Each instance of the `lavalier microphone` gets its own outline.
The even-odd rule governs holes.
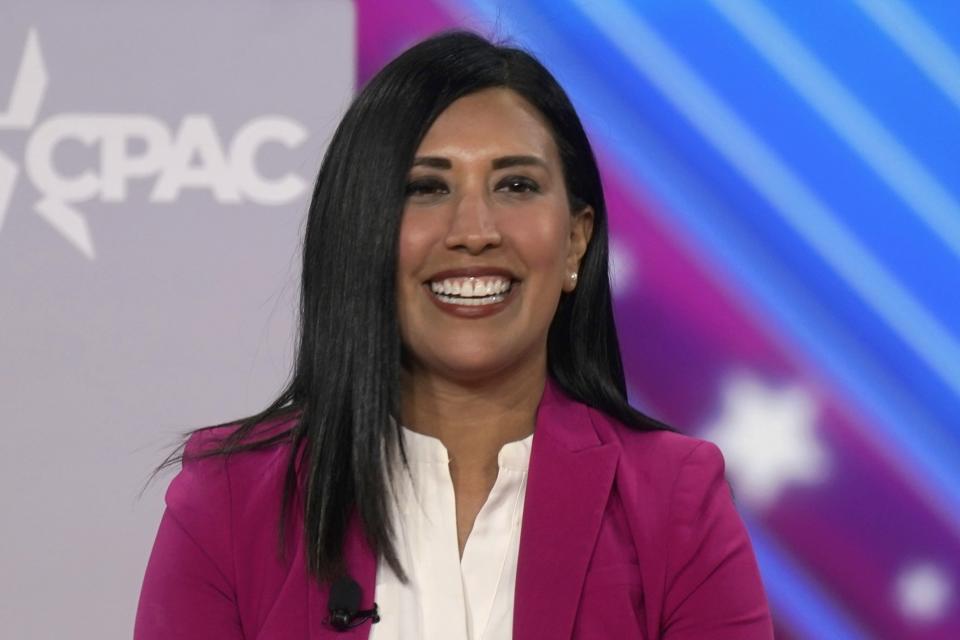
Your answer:
[[[374,624],[380,621],[377,604],[373,603],[373,609],[359,610],[361,599],[361,590],[359,584],[349,576],[343,576],[334,581],[329,592],[328,605],[329,615],[325,622],[337,631],[346,631],[360,625],[369,618]]]

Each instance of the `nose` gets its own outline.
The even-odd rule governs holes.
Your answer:
[[[500,245],[502,239],[495,220],[495,214],[492,210],[490,204],[481,193],[463,195],[456,204],[446,238],[446,246],[450,249],[464,248],[472,254],[478,254],[488,248]]]

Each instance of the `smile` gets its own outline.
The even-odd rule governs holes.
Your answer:
[[[463,317],[480,317],[493,314],[504,308],[515,295],[513,295],[520,282],[501,276],[472,276],[468,277],[453,277],[427,282],[432,300],[443,310]]]
[[[503,300],[511,288],[513,281],[502,277],[468,277],[464,278],[447,278],[442,280],[429,282],[431,291],[440,299],[451,304],[463,304],[469,306],[492,304]]]

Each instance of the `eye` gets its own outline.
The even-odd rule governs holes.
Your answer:
[[[498,184],[497,189],[506,188],[512,193],[535,193],[541,191],[537,182],[529,178],[522,176],[510,176],[505,178]]]
[[[443,193],[447,193],[447,187],[444,182],[435,178],[426,178],[410,181],[405,188],[405,194],[408,196],[416,196],[433,195]]]

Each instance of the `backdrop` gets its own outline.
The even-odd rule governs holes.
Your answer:
[[[137,497],[150,470],[164,458],[180,431],[257,412],[282,387],[291,359],[300,236],[311,189],[328,138],[352,95],[356,76],[356,11],[348,0],[265,2],[251,0],[131,1],[4,0],[0,7],[0,407],[5,441],[0,452],[2,528],[0,551],[0,639],[129,639],[143,574],[163,507],[163,494],[172,474],[161,475],[142,497]]]
[[[895,0],[844,0],[828,3],[746,0],[419,0],[170,2],[5,2],[0,16],[0,124],[0,371],[5,443],[1,453],[4,544],[0,548],[0,636],[7,638],[129,638],[142,574],[159,520],[168,473],[139,498],[141,484],[182,430],[254,413],[279,390],[290,368],[300,235],[310,188],[327,139],[356,88],[405,47],[439,29],[461,25],[530,49],[561,79],[585,121],[603,169],[611,220],[616,311],[633,404],[684,431],[717,442],[759,559],[780,639],[960,638],[960,161],[960,4]]]

